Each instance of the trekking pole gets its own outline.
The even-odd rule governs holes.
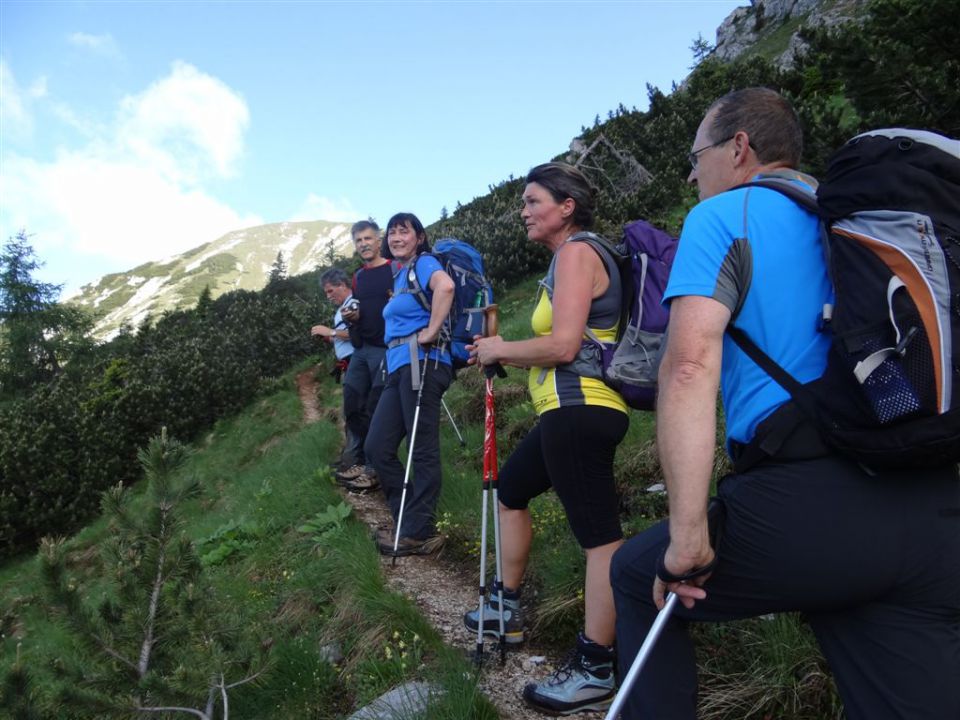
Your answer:
[[[616,720],[631,691],[632,687],[640,673],[677,602],[677,597],[675,593],[669,592],[666,596],[666,601],[664,606],[659,612],[636,656],[615,697],[605,716],[604,720]]]
[[[423,389],[425,382],[426,371],[429,359],[429,352],[425,352],[425,356],[422,362],[422,368],[420,374],[420,382],[418,390],[413,422],[408,441],[408,452],[402,489],[400,508],[397,521],[393,549],[392,566],[396,564],[397,553],[403,516],[406,495],[408,490],[409,480],[412,464]]]
[[[488,443],[487,438],[488,430],[485,424],[484,449],[484,469],[482,479],[481,532],[479,580],[478,617],[476,648],[474,661],[478,667],[482,666],[484,645],[483,632],[484,634],[486,590],[485,582],[486,578],[487,550],[487,517],[489,488],[490,484],[488,473]]]
[[[453,416],[446,403],[444,399],[441,398],[441,403],[452,426],[456,435],[457,435],[461,447],[465,447],[465,442],[458,428]]]
[[[489,490],[493,488],[494,520],[495,570],[493,589],[498,594],[500,645],[501,662],[505,661],[503,590],[501,546],[497,484],[498,469],[496,435],[496,422],[493,389],[493,379],[495,375],[505,376],[503,368],[498,364],[484,368],[485,382],[484,462],[482,484],[481,538],[477,644],[475,661],[478,666],[482,664],[483,653],[484,608],[486,596],[485,582],[487,555],[487,514]],[[498,322],[497,305],[489,305],[484,310],[484,336],[497,335]]]
[[[666,592],[664,607],[659,611],[627,674],[624,678],[619,690],[603,720],[615,720],[626,700],[664,627],[675,608],[679,596],[672,592]],[[708,531],[714,552],[713,559],[708,564],[694,569],[683,575],[668,578],[663,564],[664,554],[659,557],[657,574],[660,578],[670,582],[683,582],[712,573],[718,563],[725,518],[725,506],[720,498],[712,498],[707,506]]]
[[[495,569],[495,584],[498,594],[499,645],[501,664],[505,664],[506,652],[504,609],[504,588],[501,543],[501,535],[498,484],[498,457],[496,437],[496,421],[493,388],[493,376],[505,377],[506,373],[500,363],[485,369],[485,400],[488,410],[488,420],[486,420],[485,437],[488,432],[491,438],[490,463],[490,481],[494,511]],[[486,307],[484,313],[486,335],[491,336],[499,335],[499,326],[498,305],[492,304]]]

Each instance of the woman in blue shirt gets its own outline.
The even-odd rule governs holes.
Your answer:
[[[396,555],[430,554],[440,548],[444,540],[435,531],[435,511],[441,487],[439,424],[442,396],[452,380],[453,374],[449,349],[439,342],[441,328],[450,310],[454,295],[454,282],[431,253],[427,235],[419,219],[411,213],[398,213],[388,222],[382,255],[395,263],[393,295],[384,308],[387,380],[370,425],[365,447],[366,456],[374,464],[395,524],[400,514],[405,470],[397,454],[401,441],[411,433],[419,395],[420,407],[414,444],[413,462]],[[395,528],[385,528],[377,536],[381,554],[393,555]],[[410,289],[418,284],[430,305],[428,310]]]

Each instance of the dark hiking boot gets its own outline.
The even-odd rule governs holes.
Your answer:
[[[579,712],[605,710],[611,703],[615,695],[614,652],[612,648],[596,644],[586,639],[581,632],[576,646],[553,673],[541,682],[527,684],[523,692],[523,699],[531,707],[546,714],[555,715],[567,715]]]
[[[339,480],[339,484],[349,492],[359,494],[364,494],[379,489],[380,484],[375,475],[369,475],[365,472],[352,479]]]
[[[519,595],[510,598],[505,592],[504,599],[504,642],[508,644],[518,644],[523,642],[524,634]],[[483,635],[500,639],[500,628],[499,599],[497,593],[492,593],[483,604]],[[479,611],[475,608],[464,614],[464,624],[467,630],[475,636],[477,632]]]
[[[378,549],[381,555],[401,557],[415,555],[430,555],[440,550],[445,542],[445,536],[437,535],[424,539],[418,539],[400,536],[397,546],[396,553],[394,553],[394,532],[391,528],[378,532]]]
[[[342,483],[343,481],[352,480],[356,478],[365,472],[365,466],[358,463],[347,468],[336,473],[337,480]]]

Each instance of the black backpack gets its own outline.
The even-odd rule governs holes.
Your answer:
[[[783,388],[818,429],[824,441],[840,453],[871,467],[936,467],[960,461],[960,142],[931,132],[902,129],[884,129],[857,135],[835,153],[815,196],[788,182],[766,177],[749,184],[779,191],[821,217],[829,272],[836,296],[834,306],[825,306],[824,324],[833,335],[825,372],[820,379],[802,385],[760,349],[740,328],[727,328],[733,340]]]

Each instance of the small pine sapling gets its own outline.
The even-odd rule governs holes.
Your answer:
[[[97,579],[109,587],[96,608],[82,593],[79,581],[69,575],[64,540],[44,538],[40,552],[47,597],[80,648],[82,658],[57,660],[56,665],[65,681],[56,701],[65,707],[95,709],[99,716],[129,717],[151,712],[184,713],[208,720],[229,718],[228,690],[257,679],[266,668],[265,650],[228,603],[218,603],[212,587],[204,580],[202,565],[192,542],[185,535],[179,511],[183,503],[199,494],[197,481],[182,476],[188,450],[164,432],[137,455],[148,483],[144,508],[134,501],[128,489],[119,485],[103,493],[102,507],[114,533],[102,550],[103,577]]]

